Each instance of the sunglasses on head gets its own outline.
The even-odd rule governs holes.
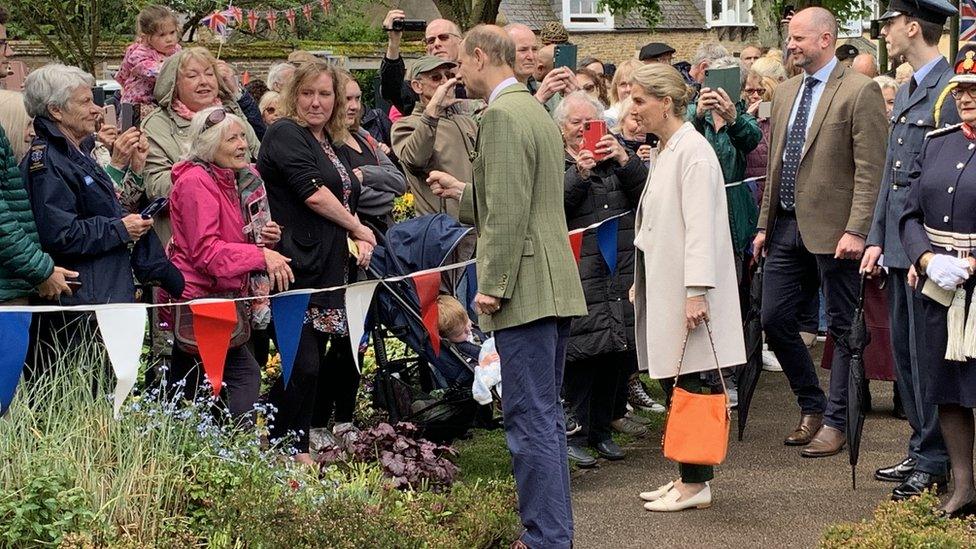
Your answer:
[[[460,38],[460,35],[453,33],[444,33],[433,36],[425,37],[424,39],[424,43],[429,46],[433,44],[438,41],[445,42],[449,40],[451,36]]]
[[[225,108],[220,108],[210,113],[207,117],[204,124],[203,131],[205,131],[211,128],[225,120],[226,116],[231,113]]]

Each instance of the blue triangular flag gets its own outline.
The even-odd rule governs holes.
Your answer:
[[[282,373],[285,388],[288,385],[299,346],[305,314],[308,308],[310,293],[275,296],[271,298],[272,315],[277,339],[276,343],[281,357]]]
[[[467,309],[472,310],[474,302],[478,289],[476,265],[477,264],[474,263],[467,265],[464,277],[466,285],[466,293],[465,298]]]
[[[31,313],[27,312],[10,312],[8,313],[0,313],[0,418],[5,414],[13,399],[22,371],[28,348]]]
[[[599,249],[608,267],[610,274],[614,275],[617,265],[617,239],[619,218],[612,218],[602,223],[597,229],[597,237]]]

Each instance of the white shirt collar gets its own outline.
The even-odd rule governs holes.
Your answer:
[[[830,61],[823,67],[813,74],[808,76],[818,80],[819,83],[823,83],[827,81],[834,69],[838,63],[837,57],[832,57]]]
[[[519,82],[514,76],[507,78],[497,85],[491,93],[488,100],[489,104],[493,102],[501,91],[510,86]]]

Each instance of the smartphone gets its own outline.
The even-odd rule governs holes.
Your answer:
[[[580,150],[587,150],[592,152],[595,160],[599,161],[604,159],[606,155],[596,152],[596,147],[598,142],[603,136],[607,134],[607,123],[603,120],[593,120],[584,122],[583,131],[583,143]]]
[[[117,127],[118,123],[116,106],[113,104],[109,104],[104,107],[103,124]]]
[[[119,132],[122,133],[132,127],[140,128],[141,123],[139,106],[131,103],[121,103],[118,117],[119,125]]]
[[[576,70],[577,64],[577,45],[568,43],[555,45],[554,56],[554,61],[553,68],[567,67],[574,71]]]
[[[168,201],[166,197],[158,197],[152,201],[149,205],[140,212],[141,217],[144,219],[150,219],[162,210],[166,205]]]
[[[100,107],[104,107],[105,103],[106,96],[104,88],[100,86],[96,86],[92,88],[93,102]]]
[[[82,283],[80,281],[72,279],[73,280],[66,280],[65,282],[68,287],[74,292],[81,288],[82,287]]]
[[[782,10],[781,19],[785,20],[788,16],[795,15],[795,6],[791,5],[785,5]]]
[[[652,147],[657,147],[659,143],[659,137],[652,133],[646,133],[645,136],[645,143],[643,143]]]
[[[759,105],[757,114],[759,118],[764,119],[769,119],[771,116],[771,107],[772,103],[769,101],[762,101]]]
[[[740,67],[735,66],[719,69],[706,69],[705,74],[705,78],[702,87],[713,89],[723,89],[732,101],[737,101],[741,93],[741,76]]]
[[[871,20],[869,28],[869,35],[872,40],[880,39],[881,35],[880,36],[881,26],[881,22],[877,20]]]

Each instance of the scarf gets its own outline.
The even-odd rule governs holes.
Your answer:
[[[963,122],[961,126],[961,130],[965,137],[971,141],[976,140],[976,129],[968,123]]]
[[[196,113],[183,103],[181,100],[174,98],[171,103],[171,107],[174,113],[176,113],[179,117],[189,121],[191,120]],[[219,97],[217,97],[210,107],[221,106],[222,103]]]

